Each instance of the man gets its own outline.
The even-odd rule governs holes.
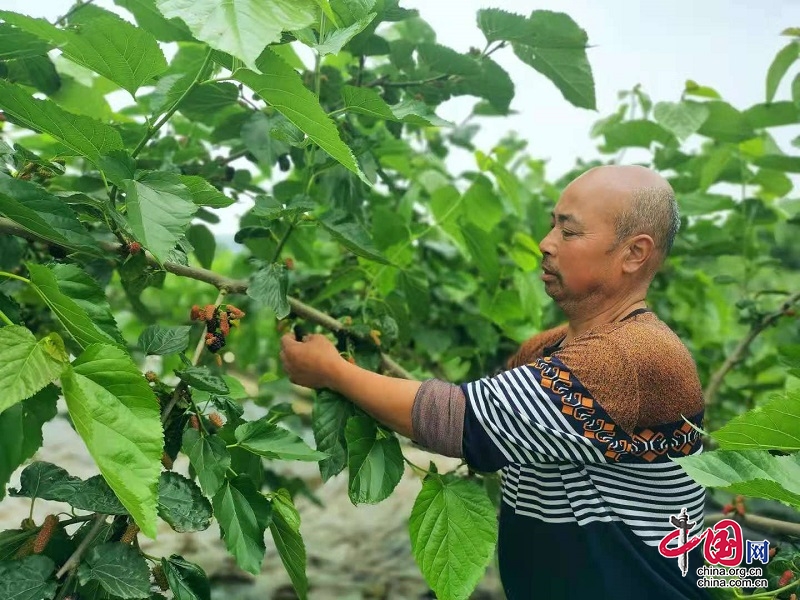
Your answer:
[[[701,441],[684,417],[699,426],[703,413],[703,397],[694,361],[677,336],[646,307],[645,298],[650,282],[667,255],[680,224],[671,186],[655,172],[639,166],[608,166],[590,170],[567,186],[553,212],[552,229],[541,242],[544,288],[566,315],[569,323],[530,338],[510,361],[506,373],[458,386],[437,380],[420,382],[384,377],[346,362],[323,335],[310,335],[301,343],[286,335],[282,340],[282,360],[291,380],[303,386],[335,389],[394,430],[441,454],[463,457],[477,471],[503,470],[498,552],[501,578],[509,600],[540,598],[677,599],[705,597],[696,586],[696,569],[703,564],[698,550],[690,553],[685,576],[675,560],[659,555],[658,542],[675,528],[669,521],[686,507],[695,534],[702,526],[705,493],[670,458],[702,451]]]

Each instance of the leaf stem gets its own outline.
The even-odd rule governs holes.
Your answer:
[[[20,276],[10,273],[4,271],[0,271],[0,277],[5,277],[21,281],[27,284],[31,284],[30,280]]]
[[[752,599],[771,599],[776,598],[778,594],[796,587],[799,582],[794,578],[790,583],[780,588],[750,595],[742,595],[735,591],[735,597],[749,600]]]
[[[416,465],[409,460],[403,454],[403,460],[414,470],[427,475],[431,474],[431,472],[426,469],[423,468]]]
[[[104,514],[96,513],[94,517],[94,523],[91,529],[87,534],[78,547],[59,570],[56,574],[56,579],[60,579],[66,572],[74,568],[79,562],[93,540],[104,524],[107,516]]]
[[[55,25],[60,25],[71,16],[84,7],[93,4],[95,0],[87,0],[84,2],[78,2],[69,9],[69,11],[55,21]]]
[[[15,325],[5,313],[1,310],[0,311],[0,320],[8,326],[13,326]],[[33,506],[31,506],[31,515],[33,510]]]
[[[206,54],[204,61],[197,74],[194,80],[178,99],[162,116],[153,126],[149,127],[146,133],[133,151],[131,156],[135,159],[150,140],[171,117],[176,112],[180,105],[191,92],[201,83],[203,75],[211,61],[213,51],[210,47]]]
[[[296,219],[293,219],[286,231],[281,238],[277,246],[271,262],[274,263],[278,260],[283,249],[289,237],[293,231],[296,225]]]

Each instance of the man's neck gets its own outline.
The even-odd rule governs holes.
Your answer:
[[[579,336],[599,325],[615,322],[621,320],[630,313],[638,309],[647,307],[644,299],[632,299],[617,303],[597,312],[583,312],[579,315],[568,315],[569,319],[567,332],[566,336],[561,344],[562,346]]]

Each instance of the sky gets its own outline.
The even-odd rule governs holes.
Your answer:
[[[765,100],[765,76],[772,59],[789,39],[778,34],[787,27],[800,25],[800,0],[562,0],[406,0],[400,0],[404,8],[416,8],[437,33],[438,42],[465,53],[472,46],[483,48],[486,41],[475,23],[477,9],[495,7],[527,16],[534,8],[567,12],[588,34],[590,47],[588,54],[596,83],[597,111],[577,108],[568,103],[550,81],[517,59],[510,48],[501,49],[492,56],[509,72],[517,90],[511,108],[518,113],[510,117],[479,120],[484,126],[475,141],[479,148],[487,152],[500,137],[513,130],[528,143],[532,156],[548,160],[547,173],[554,178],[571,168],[577,156],[589,159],[597,156],[597,140],[591,140],[588,134],[593,123],[618,107],[617,92],[638,85],[656,101],[678,101],[687,78],[714,88],[735,107],[744,108]],[[65,13],[73,0],[0,0],[0,8],[53,19]],[[442,117],[455,122],[461,122],[477,99],[463,96],[446,102],[437,111]],[[474,168],[473,158],[463,151],[450,164],[459,170]],[[785,151],[792,151],[787,142],[799,133],[796,129],[775,132],[776,138]],[[790,82],[798,68],[796,64],[779,89],[777,98],[789,99]],[[97,0],[98,6],[113,7],[111,0]],[[636,160],[636,153],[626,154],[626,161]]]

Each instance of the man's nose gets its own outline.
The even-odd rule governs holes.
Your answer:
[[[554,245],[554,239],[553,237],[555,229],[551,229],[548,233],[539,243],[539,247],[543,255],[553,255],[555,250]]]

